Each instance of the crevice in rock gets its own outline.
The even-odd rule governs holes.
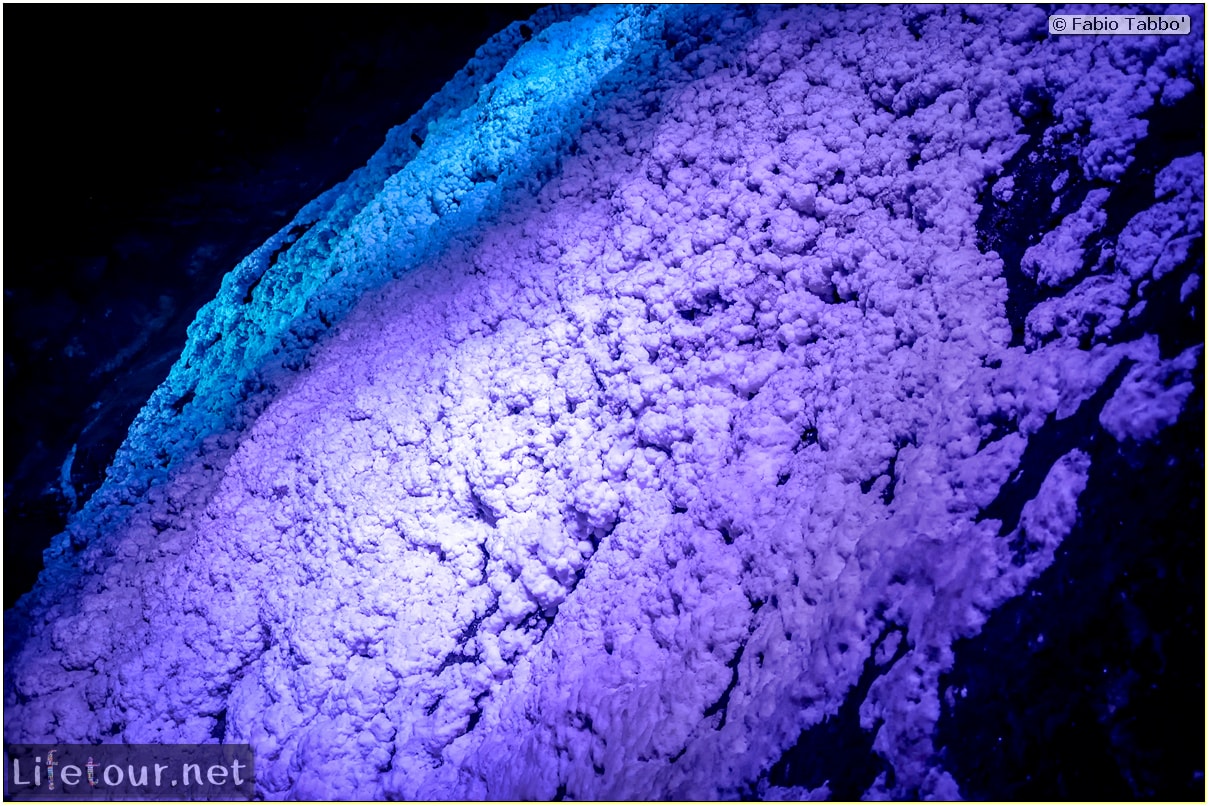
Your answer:
[[[1087,449],[1099,439],[1112,440],[1111,436],[1103,432],[1098,420],[1102,407],[1109,401],[1135,362],[1122,359],[1093,395],[1083,402],[1073,414],[1062,420],[1051,413],[1042,427],[1030,437],[1015,474],[1002,486],[998,495],[975,518],[976,522],[991,519],[1001,520],[999,535],[1006,536],[1015,530],[1025,505],[1036,497],[1046,477],[1057,460],[1076,448]],[[1022,546],[1013,546],[1014,560],[1020,565],[1024,558]]]
[[[794,745],[786,750],[767,772],[769,785],[780,787],[803,787],[814,789],[827,784],[834,800],[859,800],[881,772],[888,770],[888,765],[873,749],[873,743],[881,722],[868,731],[861,728],[859,711],[876,679],[887,672],[913,648],[907,641],[907,627],[889,622],[883,626],[864,664],[861,675],[846,697],[837,713],[803,731]],[[892,633],[899,638],[893,654],[884,664],[877,664],[876,659],[879,650]]]
[[[720,730],[725,726],[727,718],[727,712],[730,697],[739,680],[739,665],[747,643],[745,639],[738,647],[734,655],[725,665],[732,670],[731,678],[727,686],[717,700],[705,709],[704,717],[709,718],[720,713],[721,717],[715,729]]]

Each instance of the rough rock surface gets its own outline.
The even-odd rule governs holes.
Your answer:
[[[553,9],[503,33],[350,181],[319,198],[229,276],[219,297],[198,314],[181,360],[138,418],[105,483],[52,548],[40,585],[9,614],[5,732],[7,741],[251,742],[263,797],[611,799],[829,796],[829,785],[779,786],[769,771],[806,730],[830,723],[859,688],[859,720],[881,765],[854,796],[961,797],[935,736],[955,641],[976,635],[992,611],[1028,589],[1076,522],[1093,459],[1081,442],[1029,462],[1050,430],[1087,418],[1124,443],[1151,440],[1178,419],[1203,370],[1200,342],[1172,353],[1143,314],[1152,290],[1176,282],[1180,317],[1199,316],[1203,262],[1203,155],[1183,154],[1147,177],[1154,199],[1128,212],[1116,199],[1153,112],[1203,90],[1202,13],[1191,37],[1048,37],[1038,8],[603,8],[574,16]],[[1048,165],[1052,205],[1016,243],[995,243],[984,224],[1034,190]]]

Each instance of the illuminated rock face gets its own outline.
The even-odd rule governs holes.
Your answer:
[[[1140,176],[1130,168],[1151,118],[1203,88],[1200,16],[1190,38],[1049,38],[1039,9],[603,8],[568,18],[551,11],[500,35],[357,175],[319,199],[228,277],[218,298],[199,313],[184,355],[137,421],[104,486],[52,548],[40,585],[8,618],[19,631],[5,673],[8,741],[249,742],[256,752],[258,791],[266,797],[623,799],[838,796],[957,797],[964,793],[937,739],[955,647],[1041,576],[1078,519],[1099,439],[1134,445],[1158,439],[1199,392],[1203,167],[1199,152],[1171,155]],[[789,749],[844,716],[864,756],[812,779]]]

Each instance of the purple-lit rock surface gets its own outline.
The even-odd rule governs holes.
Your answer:
[[[997,609],[1031,591],[1074,528],[1105,443],[1133,448],[1160,438],[1202,392],[1203,153],[1140,152],[1154,119],[1203,95],[1203,9],[1193,7],[1190,37],[1050,37],[1037,7],[555,9],[500,34],[359,172],[300,212],[293,223],[233,271],[193,324],[185,353],[135,423],[103,486],[55,542],[37,588],[9,614],[5,740],[32,742],[250,742],[257,756],[257,790],[264,798],[584,799],[968,796],[937,734],[942,711],[970,693],[944,685],[958,642],[976,637]],[[809,731],[836,724],[846,708],[878,763],[851,793],[840,768],[815,780],[786,776],[784,756]]]

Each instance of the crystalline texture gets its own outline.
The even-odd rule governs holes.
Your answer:
[[[189,347],[138,419],[105,484],[49,552],[47,573],[8,619],[20,633],[5,673],[8,741],[251,742],[257,757],[257,791],[266,798],[726,798],[769,789],[768,770],[804,731],[836,714],[873,659],[883,667],[859,711],[888,770],[869,782],[871,795],[957,797],[932,739],[953,645],[1044,569],[1077,514],[1090,459],[1074,449],[1052,461],[1010,524],[995,512],[1030,440],[1089,401],[1123,361],[1133,367],[1101,416],[1117,438],[1147,439],[1179,413],[1199,351],[1165,362],[1145,339],[1110,340],[1125,303],[1104,289],[1183,266],[1172,239],[1200,234],[1203,218],[1175,218],[1195,201],[1187,164],[1163,174],[1156,227],[1134,218],[1113,273],[1083,278],[1085,240],[1105,225],[1099,189],[1025,255],[1029,276],[1048,286],[1080,279],[1028,321],[1034,339],[1013,348],[1002,259],[976,242],[981,194],[1018,194],[999,174],[1022,145],[1017,111],[1044,81],[1062,128],[1091,131],[1083,171],[1111,185],[1141,132],[1136,116],[1183,78],[1141,70],[1161,56],[1176,72],[1189,70],[1193,36],[1162,49],[1146,40],[1029,37],[1045,16],[1023,7],[928,10],[862,8],[601,8],[569,18],[549,11],[499,37],[375,157],[234,270],[191,328]],[[1071,309],[1114,312],[1094,345],[1057,322]],[[1139,233],[1159,229],[1168,246],[1148,245]],[[1133,414],[1161,400],[1162,413]]]

